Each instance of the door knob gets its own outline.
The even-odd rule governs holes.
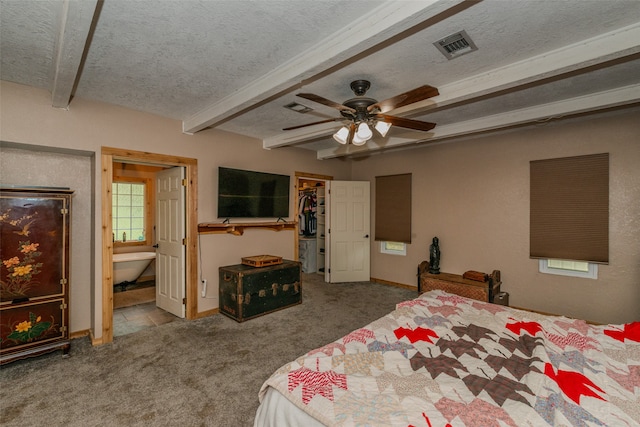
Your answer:
[[[365,238],[369,238],[369,235],[368,234],[363,237]]]

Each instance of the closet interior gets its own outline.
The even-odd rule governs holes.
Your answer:
[[[301,263],[301,268],[304,273],[312,273],[325,274],[325,253],[326,211],[327,207],[325,195],[325,181],[299,178],[298,183],[298,198],[297,202],[298,228],[298,259]]]

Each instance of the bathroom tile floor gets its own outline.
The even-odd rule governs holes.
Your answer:
[[[113,315],[113,320],[114,336],[121,336],[136,332],[144,329],[171,322],[175,320],[179,320],[179,318],[161,309],[157,308],[155,301],[122,308],[115,309]]]

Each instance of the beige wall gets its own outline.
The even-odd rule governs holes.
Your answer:
[[[316,161],[315,153],[293,148],[265,151],[258,140],[209,129],[192,136],[181,133],[181,122],[104,104],[75,99],[68,110],[52,109],[49,92],[1,81],[0,92],[0,140],[46,148],[81,150],[98,158],[102,145],[198,159],[198,222],[216,222],[216,172],[219,165],[294,175],[295,171],[331,175],[338,179],[370,180],[372,184],[372,207],[375,203],[375,176],[413,172],[413,240],[406,257],[379,254],[379,246],[372,241],[372,277],[410,285],[416,285],[416,269],[419,262],[428,258],[428,247],[434,235],[441,239],[442,271],[461,273],[467,270],[501,270],[505,290],[509,292],[512,305],[584,318],[599,322],[620,322],[640,319],[640,142],[639,112],[616,114],[576,122],[566,121],[512,131],[498,135],[373,156],[353,162],[338,160]],[[611,152],[610,265],[601,266],[599,280],[584,280],[539,274],[536,262],[528,257],[528,169],[530,160],[604,152]],[[227,235],[201,235],[202,261],[198,266],[209,285],[207,297],[199,297],[198,310],[202,312],[217,307],[217,271],[219,266],[237,263],[242,256],[266,253],[292,258],[294,252],[292,231],[247,230],[242,237]],[[71,331],[91,328],[98,339],[101,334],[101,233],[100,167],[96,167],[93,173],[94,211],[88,206],[76,208],[73,214],[92,217],[96,225],[92,236],[81,236],[90,240],[95,253],[83,252],[73,262],[97,266],[81,292],[71,301],[82,309],[72,308]]]
[[[616,323],[640,320],[640,151],[640,114],[637,110],[626,113],[611,113],[598,117],[551,123],[453,143],[443,143],[412,150],[378,155],[353,163],[352,179],[372,181],[372,206],[375,206],[375,176],[405,173],[413,173],[412,242],[405,257],[380,254],[379,245],[372,241],[372,277],[416,286],[416,267],[423,260],[428,260],[428,249],[434,235],[440,238],[441,271],[460,274],[468,270],[490,272],[497,268],[502,272],[503,290],[509,292],[511,305],[582,318],[601,323]],[[598,280],[571,278],[538,273],[538,261],[529,258],[529,165],[530,160],[598,153],[610,152],[610,265],[600,265]],[[375,224],[375,211],[371,222]]]
[[[297,171],[329,175],[339,179],[350,179],[350,163],[339,160],[317,161],[315,152],[293,148],[264,150],[260,140],[214,130],[207,130],[191,136],[181,133],[181,122],[105,104],[78,99],[73,100],[68,110],[51,108],[51,95],[46,91],[2,81],[0,85],[0,140],[61,150],[68,149],[89,151],[100,159],[101,146],[129,149],[198,159],[198,222],[216,222],[216,175],[218,165],[292,175]],[[290,231],[247,230],[243,236],[219,235],[201,235],[202,261],[198,266],[209,285],[207,296],[203,299],[198,291],[198,312],[218,308],[217,273],[219,266],[239,263],[242,256],[266,253],[291,258],[294,254],[294,232]],[[91,286],[92,290],[85,290],[71,302],[90,309],[79,312],[72,310],[71,332],[91,328],[96,338],[100,338],[102,333],[101,278],[101,180],[99,161],[94,173],[93,192],[95,196],[95,211],[91,212],[88,208],[74,209],[74,215],[93,216],[96,226],[92,236],[82,236],[93,241],[96,254],[82,253],[72,262],[96,265],[90,283],[75,286]]]

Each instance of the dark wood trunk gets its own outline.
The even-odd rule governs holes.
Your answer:
[[[242,264],[219,267],[219,284],[220,312],[240,322],[278,310],[302,303],[301,266],[299,262],[284,260],[281,264],[264,267],[254,267]]]

